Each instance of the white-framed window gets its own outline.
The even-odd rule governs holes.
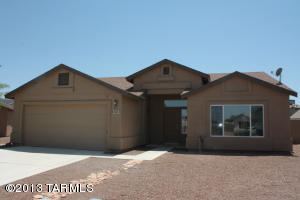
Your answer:
[[[247,105],[242,104],[238,105],[210,105],[210,135],[218,137],[264,137],[264,106],[259,104],[255,104]]]

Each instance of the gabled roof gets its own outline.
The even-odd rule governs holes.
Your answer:
[[[279,91],[287,94],[292,95],[297,97],[297,93],[283,84],[278,84],[278,80],[274,79],[265,73],[263,72],[256,72],[242,73],[237,71],[232,73],[214,74],[210,74],[211,80],[212,81],[208,83],[197,89],[190,91],[184,91],[181,95],[183,96],[181,97],[186,97],[202,91],[213,86],[226,80],[230,79],[234,77],[239,77],[247,79],[253,81],[266,87],[268,87]]]
[[[290,90],[292,90],[292,89],[283,84],[278,84],[278,80],[275,79],[266,73],[264,72],[245,72],[242,74],[245,74],[252,77],[268,82],[277,86],[280,87]],[[208,75],[210,75],[211,81],[213,81],[228,75],[231,73],[212,73]]]
[[[98,84],[106,87],[122,94],[129,97],[138,98],[144,98],[141,96],[139,96],[127,91],[113,85],[109,83],[102,80],[98,79],[86,74],[79,71],[75,69],[70,67],[63,64],[60,64],[52,69],[34,79],[21,86],[14,90],[6,94],[5,97],[10,99],[14,98],[14,94],[33,84],[37,82],[49,74],[60,69],[63,69],[74,73],[80,76],[88,79]]]
[[[10,99],[0,99],[0,107],[4,107],[10,110],[14,110],[14,101]]]
[[[130,82],[132,82],[134,78],[135,78],[151,70],[164,64],[170,64],[179,67],[183,69],[199,75],[200,76],[209,80],[209,75],[205,73],[203,73],[199,71],[183,65],[167,59],[164,59],[152,65],[137,72],[131,75],[126,77],[126,81],[127,80]]]

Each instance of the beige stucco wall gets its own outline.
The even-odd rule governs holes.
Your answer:
[[[12,142],[17,143],[23,143],[23,129],[22,125],[23,121],[23,114],[24,107],[28,104],[59,102],[76,102],[85,103],[94,102],[101,103],[101,105],[105,104],[108,110],[107,115],[107,142],[106,140],[107,149],[122,150],[123,144],[123,140],[120,139],[114,142],[110,142],[114,137],[122,138],[122,114],[112,114],[112,102],[114,99],[118,100],[120,108],[120,113],[122,113],[122,101],[123,99],[121,94],[108,88],[71,72],[70,75],[70,86],[66,87],[57,87],[57,73],[66,71],[61,69],[48,75],[30,86],[15,94],[15,113],[13,122],[14,130],[12,134]],[[77,139],[75,135],[73,139]]]
[[[120,149],[128,149],[132,148],[136,146],[144,145],[146,142],[146,106],[145,101],[135,100],[134,99],[123,96],[122,99],[122,110],[121,114],[122,118],[121,123],[121,133],[122,137],[120,143],[119,141],[120,146],[121,144]],[[113,138],[110,140],[117,140],[120,138]]]
[[[300,144],[300,119],[291,119],[290,122],[291,126],[291,130],[293,139],[293,143],[296,144]]]
[[[201,87],[203,83],[201,76],[173,65],[168,64],[168,65],[164,65],[155,68],[145,73],[138,76],[134,79],[134,89],[140,90],[141,89],[147,89],[149,94],[179,94],[183,90],[187,88],[197,88]],[[162,74],[162,68],[166,66],[170,66],[170,75],[165,78]]]
[[[276,151],[292,151],[292,143],[289,119],[288,101],[289,97],[287,94],[281,93],[273,89],[270,89],[248,80],[236,77],[235,78],[227,80],[212,87],[195,94],[188,97],[188,125],[186,146],[190,149],[198,149],[200,145],[199,138],[203,138],[202,149],[219,149],[242,150],[253,150]],[[223,137],[210,137],[210,105],[214,105],[216,104],[264,104],[264,138]]]

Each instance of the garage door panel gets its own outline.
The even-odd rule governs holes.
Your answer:
[[[26,145],[71,148],[82,149],[103,150],[105,146],[107,123],[107,119],[106,104],[54,104],[52,105],[29,105],[25,106],[24,117],[24,141]]]

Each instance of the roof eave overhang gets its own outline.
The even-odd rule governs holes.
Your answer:
[[[173,61],[166,59],[164,59],[160,61],[135,73],[131,75],[126,77],[126,80],[130,82],[133,82],[134,78],[135,78],[139,76],[142,74],[151,70],[154,68],[164,64],[172,64],[176,66],[182,67],[184,69],[200,75],[202,78],[206,78],[209,82],[210,80],[210,75],[199,71],[186,66]]]
[[[142,96],[137,96],[130,93],[114,86],[109,84],[105,82],[95,78],[91,76],[81,72],[73,68],[67,66],[63,64],[61,64],[57,66],[43,74],[32,80],[19,87],[12,91],[6,94],[5,97],[10,99],[14,99],[15,94],[20,91],[32,84],[36,83],[37,82],[44,77],[49,74],[60,69],[64,69],[71,72],[75,73],[81,76],[99,84],[113,90],[122,94],[122,95],[130,97],[136,99],[146,99]]]
[[[202,91],[208,88],[212,87],[212,86],[229,79],[235,77],[235,76],[251,80],[267,87],[278,90],[279,91],[293,96],[297,97],[297,92],[283,88],[267,82],[263,80],[255,78],[240,72],[237,71],[214,81],[210,82],[202,87],[191,91],[186,93],[182,94],[182,98],[186,98],[192,95]]]

